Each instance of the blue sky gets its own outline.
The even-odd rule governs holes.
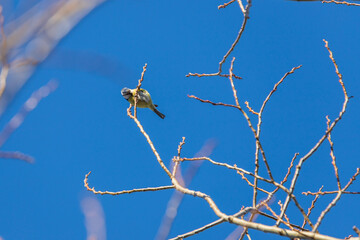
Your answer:
[[[216,161],[230,163],[252,171],[255,148],[255,141],[242,115],[233,109],[208,105],[186,97],[191,93],[201,98],[235,104],[228,79],[215,77],[209,78],[184,77],[188,72],[209,73],[216,72],[220,61],[236,37],[243,18],[238,5],[234,4],[222,10],[217,9],[221,1],[167,1],[130,0],[105,2],[85,18],[63,39],[47,61],[40,66],[1,118],[0,123],[3,127],[34,91],[51,79],[59,80],[59,88],[40,103],[2,147],[3,151],[20,151],[36,158],[35,164],[28,164],[20,161],[1,159],[0,186],[2,193],[0,200],[0,236],[6,240],[47,239],[86,239],[86,232],[80,200],[90,195],[83,187],[84,175],[92,170],[89,183],[97,189],[114,191],[151,186],[168,185],[170,181],[158,164],[144,137],[131,119],[126,114],[127,103],[119,93],[123,87],[135,88],[144,64],[149,64],[143,84],[166,117],[163,121],[148,109],[139,109],[139,119],[150,136],[163,160],[168,164],[177,151],[178,144],[184,135],[186,139],[182,155],[191,158],[208,139],[216,139],[217,145],[210,157]],[[244,79],[235,81],[242,107],[247,100],[257,111],[275,83],[294,66],[303,65],[300,69],[288,77],[271,99],[263,115],[262,142],[275,178],[281,181],[295,152],[303,156],[318,140],[326,129],[326,114],[334,121],[343,104],[343,94],[322,39],[328,40],[351,98],[346,114],[332,133],[342,183],[346,184],[359,165],[357,150],[360,143],[360,108],[359,59],[360,53],[359,8],[313,2],[303,3],[280,0],[260,0],[253,2],[245,32],[231,57],[235,57],[234,72]],[[107,239],[154,239],[173,189],[159,192],[141,193],[117,196],[97,196],[104,210]],[[209,194],[223,212],[230,214],[252,203],[252,189],[242,181],[240,176],[230,170],[204,163],[189,187]],[[324,190],[337,190],[327,141],[303,167],[296,194],[306,210],[313,199],[300,194],[306,190],[315,191],[324,184]],[[353,233],[352,226],[360,224],[356,214],[360,209],[358,196],[345,195],[331,211],[320,227],[320,233],[344,238]],[[205,201],[191,197],[185,197],[174,223],[170,238],[214,221],[216,217]],[[224,239],[235,229],[235,225],[223,224],[198,235],[192,239]],[[323,196],[313,214],[313,222],[333,197]],[[281,239],[276,236],[252,231],[253,239]],[[11,10],[12,2],[7,0],[4,10],[5,20],[11,17],[10,10],[19,15],[21,11]],[[291,210],[288,216],[295,222],[302,223],[298,210]],[[360,183],[356,182],[349,190],[359,191]],[[226,73],[230,67],[230,57],[223,68]],[[279,193],[276,200],[283,200],[284,195]],[[263,165],[261,173],[266,173]]]

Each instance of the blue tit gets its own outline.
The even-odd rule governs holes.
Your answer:
[[[155,112],[160,118],[164,119],[165,117],[165,115],[160,112],[156,109],[157,105],[154,105],[151,98],[150,94],[144,89],[139,89],[138,94],[137,108],[148,108]],[[134,96],[136,89],[131,89],[124,87],[121,91],[122,96],[128,101],[129,101],[131,105],[135,105],[134,98]]]

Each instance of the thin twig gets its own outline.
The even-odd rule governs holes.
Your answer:
[[[326,1],[328,0],[323,0],[322,3],[328,3],[343,4],[349,6],[360,6],[360,4],[347,2],[345,1],[340,1],[330,0]]]
[[[250,112],[256,115],[258,115],[260,114],[256,112],[249,106],[249,102],[247,101],[244,102],[249,111]]]
[[[144,75],[146,71],[147,65],[147,63],[145,63],[144,67],[143,65],[143,70],[141,74],[141,78],[138,80],[138,84],[136,88],[136,90],[134,96],[134,118],[137,118],[137,109],[138,97],[138,93],[142,84],[142,82],[144,79]]]
[[[357,168],[357,169],[356,173],[352,176],[348,183],[343,189],[339,190],[338,194],[336,196],[330,204],[329,202],[329,204],[324,211],[322,211],[313,229],[313,232],[317,231],[317,230],[325,216],[331,209],[331,208],[335,206],[336,204],[340,199],[342,195],[342,192],[347,190],[346,189],[355,181],[356,177],[360,174],[360,168]]]
[[[276,92],[277,88],[285,79],[288,75],[292,74],[295,70],[300,69],[301,65],[293,68],[288,72],[275,84],[273,88],[263,102],[263,103],[258,114],[258,121],[256,133],[256,137],[257,141],[256,140],[255,161],[255,172],[254,170],[255,175],[258,175],[259,167],[259,150],[261,151],[263,158],[263,160],[267,168],[270,178],[273,179],[270,169],[269,165],[266,159],[265,154],[262,149],[260,143],[260,138],[262,119],[262,114],[268,101],[269,101],[272,95]],[[256,204],[257,196],[257,192],[256,188],[258,183],[258,179],[256,177],[254,180],[253,203],[254,206]]]
[[[331,138],[331,133],[329,133],[327,137],[328,140],[330,145],[330,155],[332,159],[332,164],[334,168],[336,178],[337,182],[338,190],[341,190],[341,186],[340,179],[338,171],[338,168],[336,164],[336,158],[334,154],[334,145]],[[330,124],[330,120],[328,116],[326,116],[327,122],[327,127],[329,130]]]
[[[344,100],[342,108],[338,116],[332,123],[325,133],[310,151],[304,156],[300,159],[298,164],[297,164],[295,173],[292,180],[290,188],[290,193],[292,194],[295,188],[296,183],[300,173],[301,168],[305,161],[315,153],[322,144],[327,137],[329,133],[333,130],[336,125],[343,116],[346,110],[349,99],[345,86],[342,80],[342,76],[339,71],[338,68],[337,63],[336,63],[332,53],[328,46],[328,42],[326,40],[322,40],[325,42],[325,46],[329,53],[329,56],[333,63],[335,68],[335,71],[339,78],[339,82],[342,88],[344,95]],[[285,212],[286,211],[291,198],[289,194],[285,200],[284,207],[284,211],[280,214],[280,218],[282,218]],[[276,224],[277,227],[280,223],[280,221],[279,220]]]
[[[236,1],[237,0],[232,0],[228,2],[218,6],[218,9],[224,8]]]
[[[90,188],[88,182],[88,178],[91,173],[91,170],[89,173],[85,175],[84,181],[84,185],[87,190],[92,192],[95,194],[108,195],[112,195],[114,196],[124,194],[128,194],[138,192],[158,191],[169,189],[173,189],[174,187],[173,185],[156,187],[150,187],[137,189],[125,190],[115,192],[107,191],[96,191],[93,186],[93,188]]]
[[[257,211],[258,214],[271,219],[276,221],[278,220],[277,218],[273,216],[268,214],[261,211]],[[307,231],[306,229],[298,225],[290,223],[290,225],[294,228],[295,228],[299,229],[303,231]]]
[[[235,105],[230,104],[226,104],[221,102],[216,103],[209,100],[207,100],[201,99],[193,95],[188,95],[189,98],[192,98],[200,101],[201,102],[205,103],[209,103],[215,106],[223,106],[237,108],[237,109],[239,108]]]
[[[306,191],[308,192],[302,192],[302,194],[307,195],[305,196],[310,195],[314,195],[312,196],[321,195],[336,194],[338,193],[338,190],[334,191],[327,191],[321,192],[323,191],[315,192]],[[342,194],[360,194],[360,192],[348,191],[343,191]]]
[[[248,2],[245,8],[244,8],[242,3],[241,0],[237,0],[239,4],[241,10],[244,15],[244,18],[241,27],[235,40],[232,44],[230,48],[219,63],[219,68],[217,73],[205,74],[207,73],[202,74],[194,73],[190,73],[186,75],[188,77],[193,76],[202,77],[221,76],[222,74],[222,67],[226,60],[235,48],[235,47],[238,43],[245,29],[249,16],[250,7],[252,6],[252,0],[248,0]],[[228,5],[232,3],[232,1],[231,0],[228,4],[220,5],[225,7]],[[219,9],[221,8],[219,5]],[[236,78],[238,77],[233,76]]]
[[[292,230],[293,230],[292,226],[286,221],[285,221],[278,216],[266,203],[265,205],[266,209],[271,212],[272,215],[277,219],[279,220],[277,221],[280,221],[290,228]]]
[[[315,205],[315,204],[317,201],[320,195],[318,193],[313,200],[310,207],[308,209],[307,216],[309,217],[311,213],[312,209],[314,209]],[[304,228],[306,224],[305,218],[302,225],[303,229]],[[319,191],[321,191],[323,187],[324,186],[320,187]]]
[[[224,56],[222,60],[221,60],[219,64],[219,68],[218,73],[221,74],[222,72],[222,66],[225,62],[228,57],[234,49],[237,44],[239,41],[245,29],[247,21],[249,18],[249,12],[251,5],[251,0],[249,0],[247,5],[244,10],[244,11],[242,10],[244,14],[244,17],[242,25],[235,40],[228,51]]]

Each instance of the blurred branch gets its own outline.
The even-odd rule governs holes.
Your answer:
[[[24,154],[20,152],[14,152],[0,151],[0,158],[7,159],[16,159],[24,161],[30,163],[34,163],[34,158],[28,155]]]
[[[55,80],[50,80],[47,84],[43,86],[33,93],[30,97],[24,104],[20,110],[7,124],[0,133],[0,148],[4,144],[13,132],[21,125],[28,114],[36,108],[38,104],[42,99],[46,97],[55,90],[56,90],[58,86],[58,82]]]
[[[100,202],[97,198],[87,196],[89,197],[86,197],[82,198],[81,203],[80,201],[82,211],[85,217],[85,226],[86,228],[87,236],[86,240],[106,240],[106,231],[105,218],[103,208]]]
[[[7,86],[0,102],[0,115],[5,111],[7,106],[11,101],[18,91],[31,76],[38,64],[44,61],[53,50],[61,39],[68,34],[71,29],[84,17],[96,7],[106,0],[63,0],[51,1],[43,0],[26,12],[22,14],[19,18],[7,24],[5,27],[6,38],[1,38],[1,60],[9,64],[11,75],[7,81]],[[23,64],[12,64],[15,62],[20,62]]]
[[[155,239],[159,240],[163,240],[167,239],[171,229],[174,221],[177,215],[178,209],[180,206],[184,197],[184,194],[178,191],[175,191],[168,202],[166,210],[159,228]],[[189,186],[193,178],[196,174],[201,165],[202,165],[203,161],[196,161],[191,163],[187,169],[184,175],[178,174],[175,177],[186,186]],[[202,147],[194,156],[210,156],[217,144],[214,138],[206,141]],[[178,152],[178,156],[180,159],[180,154],[182,146],[185,142],[184,141],[179,145]]]

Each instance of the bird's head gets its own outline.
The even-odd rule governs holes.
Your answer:
[[[131,89],[125,87],[125,89],[124,87],[121,91],[122,96],[127,100],[132,96],[132,92]]]

